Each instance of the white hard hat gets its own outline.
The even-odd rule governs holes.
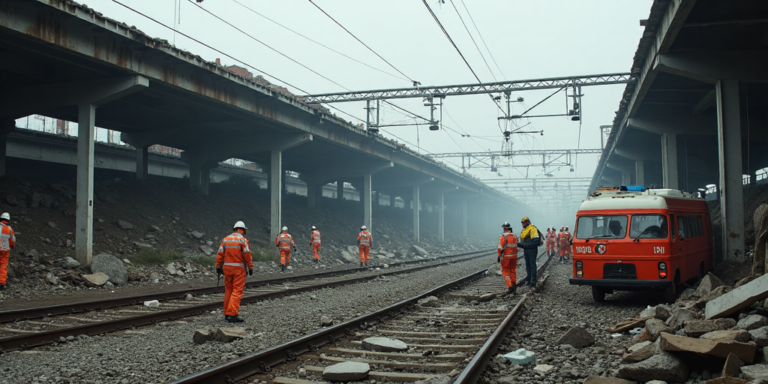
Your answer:
[[[364,224],[362,227],[361,225],[361,230],[366,230],[367,228]]]
[[[7,212],[3,212],[1,216],[0,214],[0,220],[6,220],[10,221],[10,214]]]
[[[283,228],[282,226],[282,231],[287,231],[288,229],[287,225],[286,227],[285,225]]]
[[[234,229],[242,228],[243,229],[247,229],[243,221],[237,221],[234,226]]]
[[[314,226],[311,227],[312,230],[316,230],[317,228]]]

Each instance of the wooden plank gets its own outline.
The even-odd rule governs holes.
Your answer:
[[[437,376],[439,375],[429,374],[405,373],[387,372],[369,371],[369,378],[386,379],[394,381],[405,382],[412,382]],[[303,367],[309,372],[313,372],[322,374],[324,367],[308,366]]]
[[[328,356],[322,353],[321,360],[336,362],[352,361],[389,366],[394,368],[403,369],[411,368],[423,370],[429,370],[439,372],[448,372],[453,370],[456,366],[455,364],[441,363],[420,363],[402,362],[387,360],[379,360],[359,358],[350,358],[352,359]]]
[[[397,358],[406,359],[431,359],[451,361],[461,361],[466,358],[465,354],[456,354],[436,355],[424,356],[420,354],[397,353],[385,352],[378,352],[341,348],[331,348],[330,351],[340,353],[355,355],[365,355],[377,357]]]
[[[285,377],[275,377],[272,381],[272,382],[282,384],[330,384],[329,382],[319,381],[314,381],[298,379],[291,378]]]
[[[706,319],[719,318],[728,316],[762,299],[768,298],[768,273],[723,295],[710,301],[706,304],[705,313]]]
[[[466,336],[486,336],[489,332],[460,333],[458,332],[423,332],[405,331],[391,330],[383,329],[379,329],[379,332],[387,334],[398,335],[413,335],[417,336],[426,335],[443,335]]]

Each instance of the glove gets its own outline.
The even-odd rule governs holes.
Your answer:
[[[253,269],[249,269],[248,272],[249,276],[252,276],[253,274]]]
[[[292,247],[294,252],[298,251],[297,250],[295,246]]]
[[[497,257],[497,263],[500,263],[501,257]]]
[[[274,245],[279,248],[279,244]]]
[[[218,275],[223,275],[223,267],[219,267],[215,269],[217,270],[216,271]]]

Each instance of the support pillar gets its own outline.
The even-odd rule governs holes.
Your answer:
[[[466,244],[467,240],[468,242],[468,203],[467,199],[463,199],[462,204],[462,235]]]
[[[419,210],[420,206],[419,201],[420,203],[420,185],[413,186],[413,229],[414,241],[418,243],[420,240],[420,214]]]
[[[136,147],[136,180],[146,180],[148,177],[148,167],[149,163],[148,158],[148,146]]]
[[[663,184],[663,188],[674,189],[679,189],[677,145],[675,133],[663,133],[661,136],[662,158]]]
[[[372,231],[372,200],[373,196],[372,189],[372,173],[366,173],[363,177],[363,189],[361,199],[363,206],[364,218],[363,222],[365,226],[367,226],[369,231]]]
[[[270,189],[271,239],[275,239],[281,231],[282,224],[281,219],[282,197],[282,176],[283,172],[282,165],[282,150],[271,150],[270,177]]]
[[[440,242],[445,242],[445,205],[444,192],[439,194],[437,210],[438,212],[438,233]]]
[[[93,248],[93,194],[94,160],[95,114],[96,107],[90,103],[78,105],[77,172],[76,223],[76,259],[83,265],[88,267],[91,263]]]
[[[645,184],[645,164],[643,160],[637,160],[639,161],[635,161],[635,185],[642,186],[646,185]]]
[[[338,180],[337,183],[337,198],[339,201],[343,201],[344,199],[344,181],[340,180]]]
[[[742,172],[742,161],[739,84],[738,80],[729,79],[718,81],[716,85],[717,112],[718,118],[719,184],[719,190],[721,201],[722,242],[723,246],[723,260],[741,260],[745,255],[744,236],[745,232],[744,223],[744,210]]]
[[[318,184],[314,183],[307,182],[307,193],[308,207],[313,208],[317,207],[318,192],[320,192],[321,197],[322,190],[318,191]]]
[[[205,196],[209,195],[210,178],[211,168],[209,167],[200,167],[200,193]]]

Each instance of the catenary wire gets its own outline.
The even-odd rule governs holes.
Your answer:
[[[465,10],[477,32],[482,42],[490,56],[500,74],[501,74],[502,78],[506,78],[491,52],[486,43],[482,35],[474,21],[472,16],[463,0],[461,0],[462,5],[463,5]]]
[[[451,0],[450,2],[452,6],[473,43],[490,73],[494,81],[498,81],[487,61],[482,51],[477,44],[474,38],[466,24],[463,18],[459,12],[457,7],[456,7],[454,2]]]

